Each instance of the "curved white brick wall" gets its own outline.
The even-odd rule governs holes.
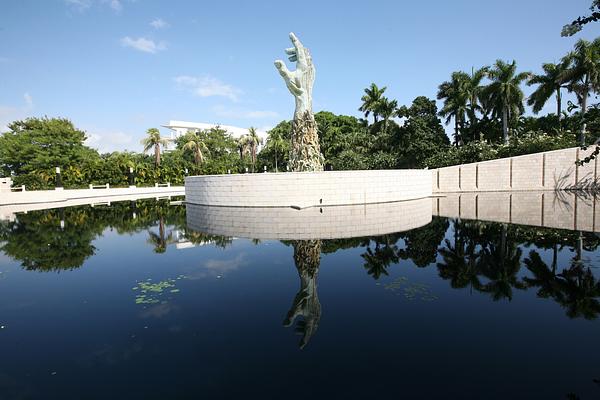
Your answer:
[[[266,173],[200,176],[185,177],[186,202],[205,205],[244,207],[297,207],[362,204],[387,202],[423,198],[432,195],[432,173],[427,170],[372,170],[368,171],[338,171],[287,173]]]
[[[343,238],[373,236],[405,231],[429,224],[432,218],[432,198],[386,203],[330,207],[313,207],[302,210],[295,210],[291,208],[258,208],[206,206],[186,203],[187,228],[206,234],[257,239],[291,239],[298,240]]]

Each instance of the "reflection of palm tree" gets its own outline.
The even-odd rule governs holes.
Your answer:
[[[550,269],[542,259],[537,251],[531,251],[528,258],[523,261],[528,270],[533,274],[533,278],[526,277],[522,280],[526,283],[527,287],[539,287],[537,294],[538,297],[559,299],[561,296],[559,282],[557,281],[556,268],[556,256],[553,257],[553,262]]]
[[[318,298],[317,287],[317,277],[320,264],[320,257],[322,244],[320,240],[310,240],[308,241],[297,241],[293,243],[294,249],[294,259],[301,281],[301,286],[283,323],[287,327],[292,325],[298,316],[302,316],[303,320],[296,323],[296,331],[302,335],[302,338],[299,345],[303,349],[309,341],[311,337],[317,330],[321,314],[321,306]]]
[[[449,279],[453,288],[464,288],[468,286],[472,289],[480,290],[482,285],[479,279],[480,272],[478,263],[480,255],[476,252],[477,244],[474,239],[480,236],[473,233],[469,234],[469,222],[454,220],[453,222],[454,242],[454,246],[447,238],[444,242],[445,246],[438,249],[438,251],[443,258],[443,262],[437,264],[440,277],[444,279]],[[475,224],[475,228],[479,229],[479,224]]]
[[[159,253],[165,253],[167,245],[173,242],[173,235],[171,231],[166,237],[165,234],[165,227],[164,220],[163,216],[159,216],[159,230],[158,234],[152,231],[148,230],[149,237],[147,242],[154,245],[154,252]]]
[[[384,235],[383,238],[375,238],[375,248],[373,251],[369,246],[365,253],[360,256],[365,260],[364,268],[367,269],[367,273],[377,280],[383,274],[388,275],[387,269],[391,264],[395,264],[399,262],[399,251],[395,243],[391,242],[389,235]]]
[[[600,282],[595,279],[589,267],[585,268],[580,264],[575,264],[570,268],[560,273],[560,287],[563,294],[558,300],[561,305],[567,309],[566,313],[570,318],[583,317],[590,320],[596,318],[600,312],[600,303],[597,298],[600,297]]]
[[[490,281],[482,286],[482,291],[490,293],[495,301],[505,298],[512,299],[512,288],[525,289],[526,287],[523,283],[518,280],[517,275],[520,269],[520,260],[522,253],[521,249],[517,247],[516,243],[508,241],[506,224],[503,224],[499,243],[497,241],[491,241],[482,251],[481,260],[482,272]]]
[[[440,277],[450,280],[451,287],[456,288],[464,288],[468,286],[477,290],[481,289],[481,283],[479,279],[480,270],[479,272],[478,259],[479,255],[475,253],[475,247],[471,241],[466,246],[460,241],[453,246],[448,239],[445,240],[446,248],[439,248],[439,252],[442,256],[444,262],[437,264]]]

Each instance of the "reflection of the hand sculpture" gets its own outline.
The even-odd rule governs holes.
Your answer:
[[[297,241],[293,242],[294,252],[294,261],[300,277],[301,282],[301,286],[285,319],[283,324],[287,327],[293,324],[297,317],[300,316],[304,318],[296,323],[296,332],[302,335],[299,345],[301,349],[305,347],[311,337],[317,330],[321,314],[321,306],[318,298],[317,287],[317,277],[320,264],[320,257],[322,244],[321,240],[308,240],[306,241]]]

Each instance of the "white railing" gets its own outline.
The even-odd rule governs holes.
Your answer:
[[[11,186],[10,191],[18,191],[25,192],[26,190],[25,185],[23,185],[19,187],[12,187]]]

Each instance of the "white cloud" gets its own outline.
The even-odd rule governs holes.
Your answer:
[[[30,94],[26,92],[23,96],[26,104],[29,108],[33,107],[33,100]]]
[[[121,2],[119,1],[121,0],[103,0],[103,2],[108,4],[111,9],[117,13],[119,13],[121,12],[123,7]]]
[[[80,12],[86,11],[86,10],[90,8],[92,4],[92,0],[65,0],[65,3],[72,8]]]
[[[242,92],[241,90],[229,84],[224,83],[219,80],[218,79],[208,75],[197,77],[181,75],[174,78],[174,80],[178,87],[182,88],[199,97],[209,97],[216,96],[225,97],[233,101],[237,101]]]
[[[136,50],[153,54],[166,49],[167,47],[166,43],[162,41],[157,43],[150,39],[142,37],[135,39],[128,36],[120,40],[122,47],[130,47],[136,49]]]
[[[67,5],[71,8],[77,11],[82,13],[88,10],[94,4],[94,0],[64,0]],[[118,14],[122,11],[123,7],[122,0],[101,0],[100,3],[108,5],[114,12]]]
[[[212,108],[214,114],[220,117],[235,118],[257,119],[278,118],[278,113],[273,111],[265,110],[255,110],[235,109],[227,108],[221,105],[219,105]]]
[[[105,131],[94,129],[86,131],[86,139],[85,144],[90,147],[95,148],[101,153],[114,152],[112,151],[135,150],[136,148],[132,135],[119,131]]]
[[[23,119],[31,116],[34,106],[32,96],[25,92],[23,96],[25,104],[21,106],[4,106],[0,105],[0,132],[4,132],[8,130],[8,124],[14,121]]]
[[[150,24],[151,26],[156,29],[160,29],[168,27],[169,25],[168,23],[160,18],[157,18],[150,22]]]

